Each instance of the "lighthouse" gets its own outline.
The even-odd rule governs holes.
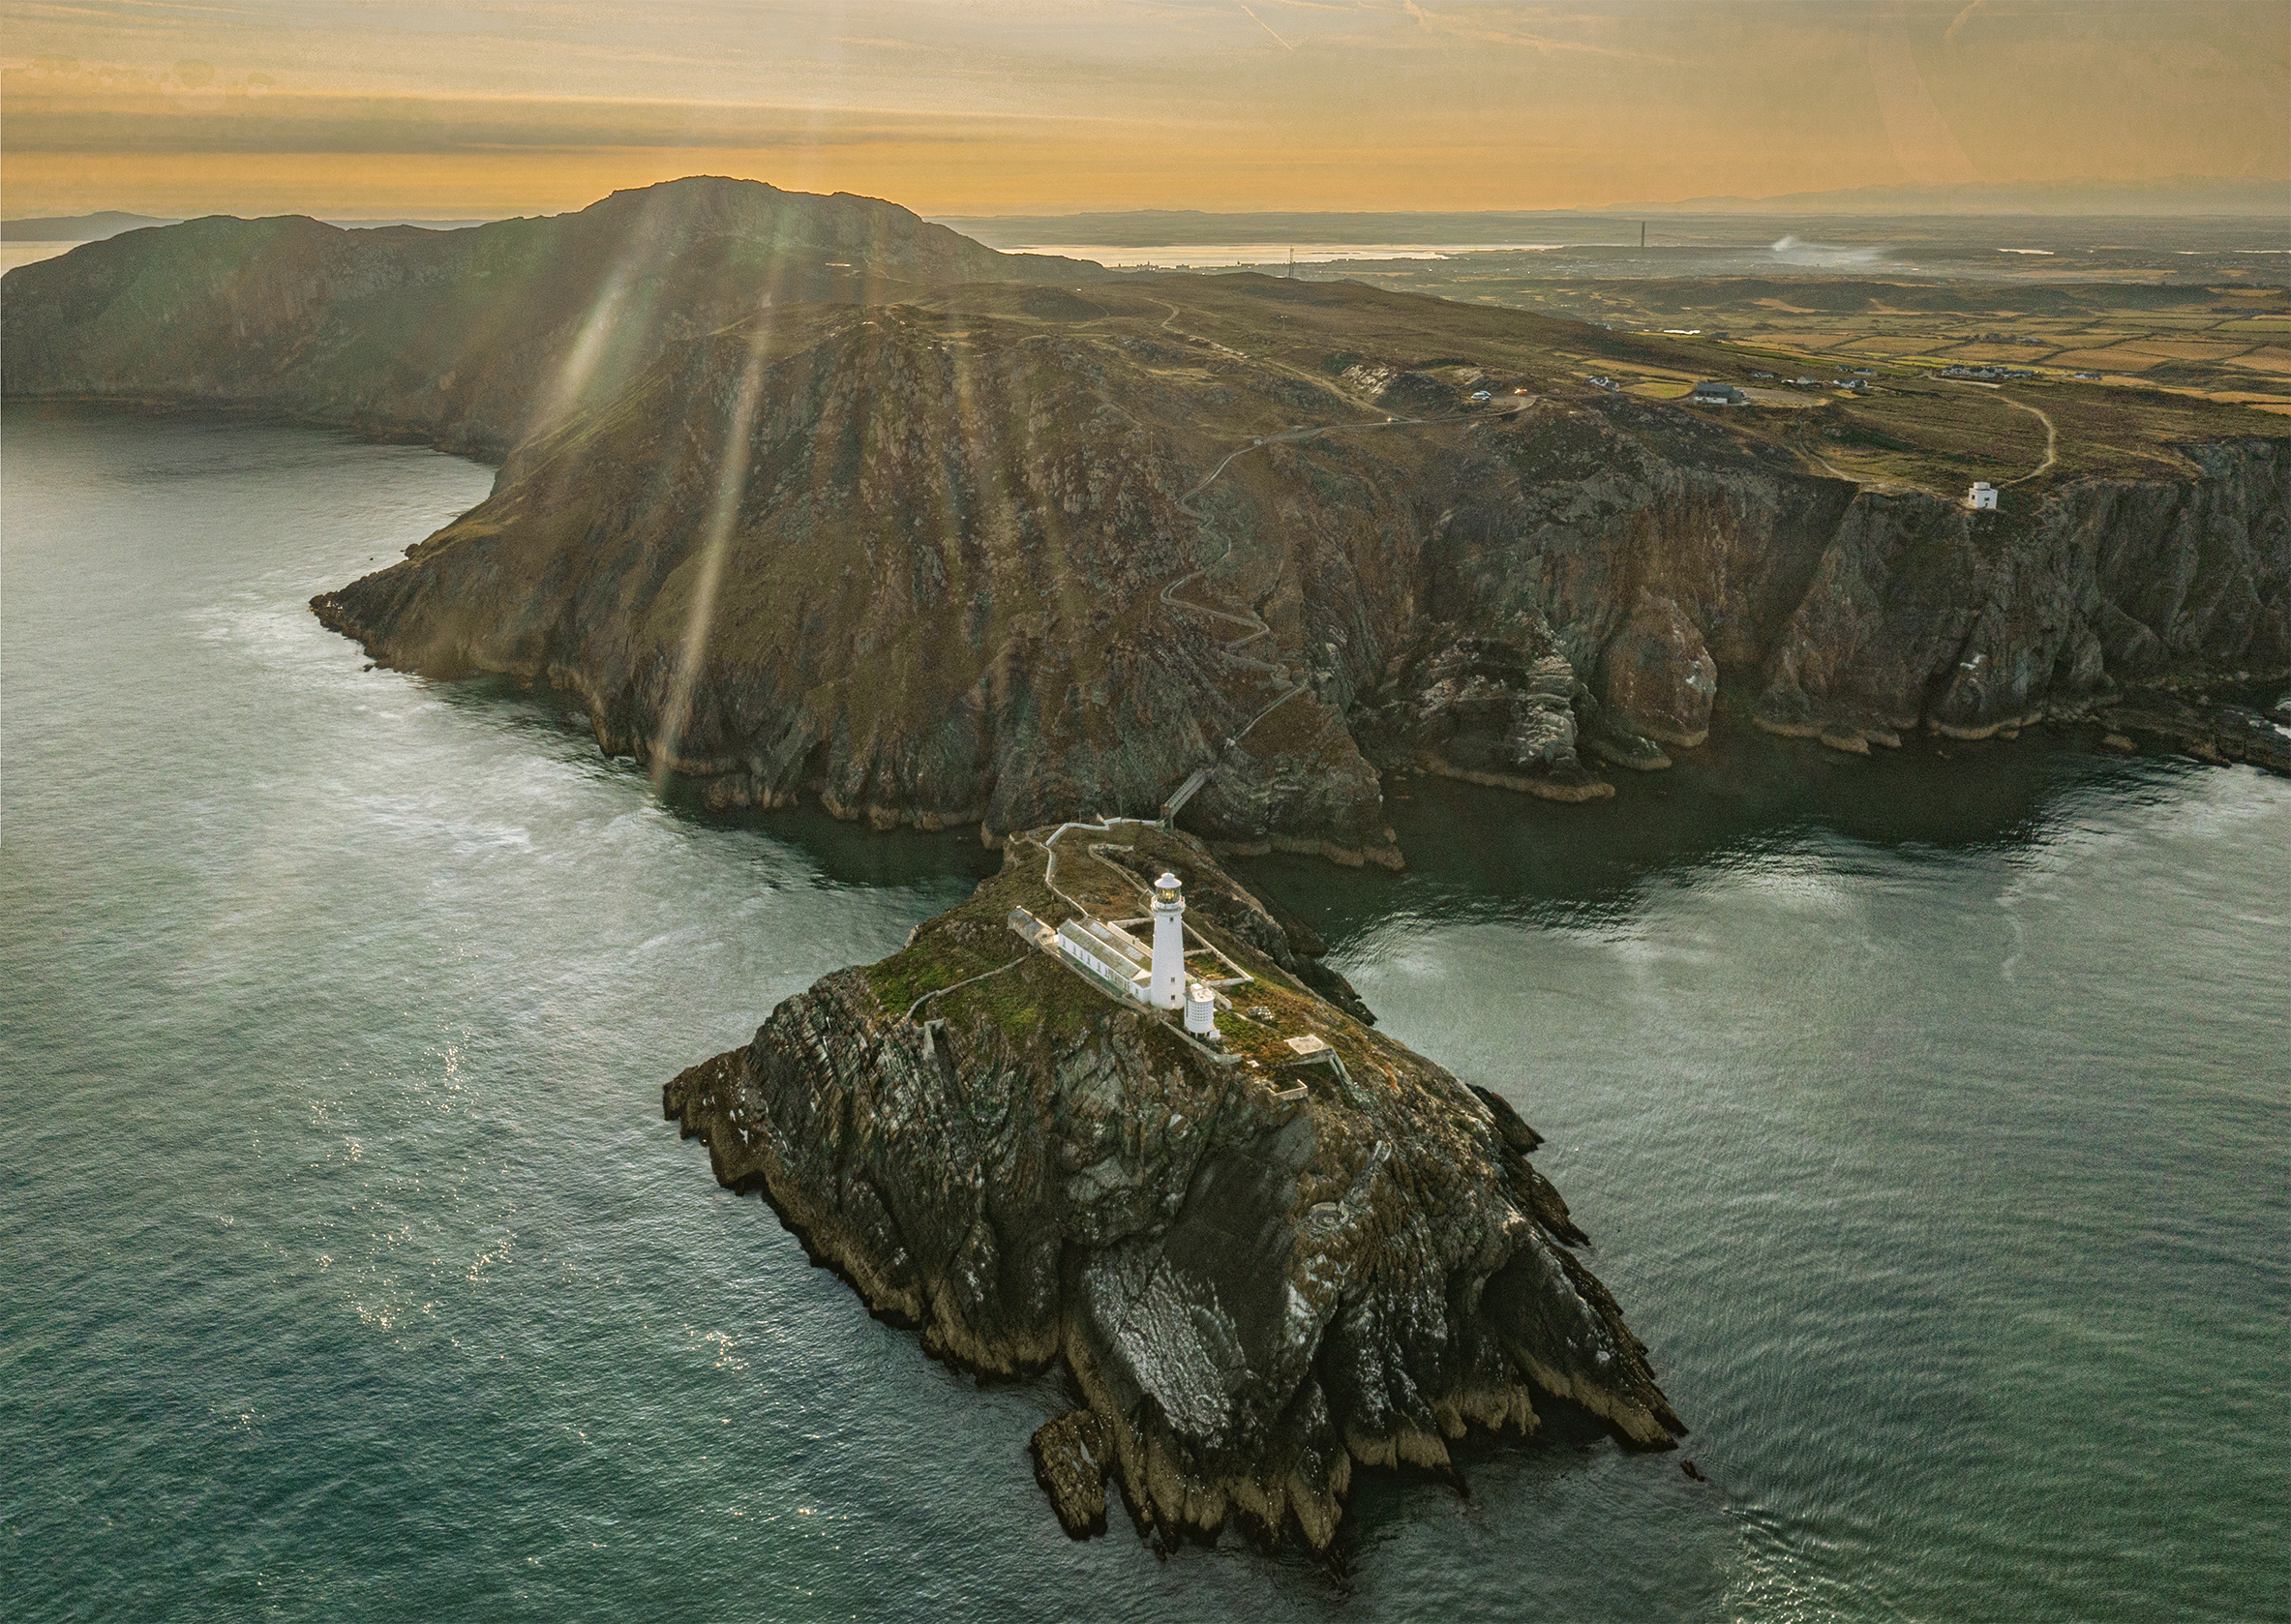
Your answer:
[[[1157,1007],[1175,1010],[1185,1007],[1187,991],[1183,917],[1185,910],[1178,877],[1165,870],[1156,883],[1151,908],[1153,935],[1148,1001]]]

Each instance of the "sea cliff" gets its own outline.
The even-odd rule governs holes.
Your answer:
[[[1196,769],[1209,775],[1179,820],[1221,851],[1305,850],[1394,863],[1379,774],[1401,765],[1571,801],[1611,796],[1613,770],[1659,769],[1704,738],[1717,709],[1858,751],[1919,731],[1969,738],[2086,712],[2142,682],[2291,668],[2291,440],[2255,436],[2188,447],[2184,479],[2047,478],[2015,488],[2004,512],[1975,513],[1932,493],[1867,489],[1810,470],[1795,454],[1677,406],[1585,391],[1517,395],[1475,414],[1391,380],[1374,397],[1240,355],[1201,357],[1109,325],[1151,302],[1122,291],[1045,318],[1040,294],[974,288],[958,299],[759,320],[671,350],[615,407],[520,448],[491,499],[391,568],[317,598],[317,613],[388,664],[430,673],[510,672],[580,694],[602,747],[684,778],[714,807],[780,806],[801,796],[873,824],[1013,829],[1100,811],[1148,816]],[[1335,289],[1354,325],[1398,318],[1385,295]]]
[[[317,595],[315,612],[388,666],[438,676],[503,672],[578,695],[599,743],[722,810],[816,801],[873,826],[979,827],[986,840],[1072,816],[1150,815],[1191,782],[1178,822],[1223,852],[1313,851],[1346,862],[1399,863],[1381,775],[1402,766],[1569,801],[1613,796],[1617,773],[1666,768],[1725,715],[1853,752],[2072,719],[2281,767],[2291,743],[2277,721],[2203,703],[2206,687],[2291,671],[2291,422],[2216,401],[2067,382],[1992,393],[1893,369],[1856,398],[1717,411],[1591,386],[1596,356],[1698,372],[1725,355],[1704,344],[1336,284],[1241,276],[1134,276],[985,249],[888,203],[697,178],[613,196],[576,215],[452,232],[336,230],[309,221],[213,221],[127,234],[7,275],[0,364],[9,395],[273,410],[501,459],[493,496],[389,568]],[[1897,445],[1898,478],[1837,478],[1823,446]],[[2001,511],[1966,510],[1962,475],[2005,481]],[[2158,684],[2199,701],[2185,711],[2148,702]]]
[[[1331,1544],[1356,1469],[1403,1465],[1454,1473],[1450,1445],[1474,1430],[1525,1435],[1553,1399],[1590,1413],[1628,1447],[1667,1449],[1683,1430],[1613,1300],[1576,1254],[1585,1239],[1530,1158],[1540,1141],[1512,1106],[1377,1033],[1281,967],[1297,947],[1270,909],[1223,873],[1198,840],[1119,821],[1013,834],[1000,874],[881,964],[837,972],[774,1009],[750,1043],[687,1069],[665,1086],[665,1112],[706,1144],[720,1183],[764,1194],[816,1260],[838,1271],[873,1310],[919,1329],[926,1350],[982,1374],[1063,1368],[1079,1403],[1035,1435],[1036,1469],[1070,1533],[1102,1529],[1109,1478],[1141,1526],[1171,1538],[1238,1523],[1262,1540]],[[1015,907],[1042,920],[1138,914],[1145,885],[1164,867],[1178,872],[1198,935],[1253,979],[1229,988],[1221,1049],[1190,1039],[1173,1021],[1112,996],[1009,928]]]

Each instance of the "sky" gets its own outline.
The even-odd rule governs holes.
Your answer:
[[[862,192],[936,215],[1141,208],[1432,210],[1567,208],[1893,185],[2218,177],[2291,184],[2291,0],[1646,0],[1545,5],[1503,0],[0,0],[0,213],[15,218],[119,209],[165,216],[305,212],[332,218],[488,218],[576,209],[613,190],[693,173],[740,174],[796,190]]]

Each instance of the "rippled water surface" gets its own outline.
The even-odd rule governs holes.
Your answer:
[[[1588,809],[1402,782],[1403,877],[1277,859],[1249,872],[1315,922],[1390,1031],[1519,1103],[1680,1412],[1706,1484],[1577,1434],[1468,1453],[1469,1498],[1425,1479],[1372,1478],[1358,1494],[1345,1576],[1228,1541],[1161,1561],[1129,1532],[1067,1543],[1030,1478],[1025,1438],[1065,1398],[1055,1379],[979,1391],[864,1314],[756,1202],[727,1195],[658,1113],[659,1085],[828,969],[886,952],[990,865],[967,838],[861,835],[813,816],[732,828],[670,812],[552,705],[497,684],[436,685],[377,671],[309,617],[304,599],[385,559],[485,494],[484,468],[294,429],[9,414],[0,466],[0,1587],[10,1619],[856,1618],[2231,1619],[2289,1612],[2286,1351],[2291,1293],[2291,785],[2245,770],[2096,762],[2062,740],[1855,762],[1764,739],[1721,737],[1696,764]]]

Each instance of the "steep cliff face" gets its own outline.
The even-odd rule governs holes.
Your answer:
[[[1533,1431],[1539,1396],[1580,1404],[1633,1447],[1668,1448],[1682,1430],[1611,1297],[1571,1251],[1583,1238],[1528,1157],[1539,1141],[1514,1110],[1317,999],[1249,944],[1279,927],[1191,842],[1139,825],[1016,836],[1002,874],[880,966],[838,973],[774,1010],[750,1044],[687,1070],[666,1086],[665,1110],[707,1144],[719,1181],[763,1191],[815,1257],[842,1272],[871,1308],[919,1327],[927,1349],[981,1371],[1015,1372],[1062,1363],[1085,1400],[1036,1436],[1037,1468],[1070,1532],[1101,1528],[1109,1475],[1143,1526],[1208,1533],[1236,1518],[1263,1537],[1330,1544],[1357,1465],[1449,1466],[1449,1445],[1473,1429]],[[1258,980],[1235,992],[1225,1055],[1203,1049],[1156,1015],[1118,1003],[1010,933],[1003,919],[1017,905],[1054,921],[1074,911],[1135,912],[1134,873],[1174,865],[1192,894],[1222,896],[1193,921]],[[1328,1045],[1301,1062],[1285,1038]]]
[[[337,228],[301,216],[250,221],[219,217],[126,233],[9,273],[0,313],[0,386],[11,396],[90,397],[261,408],[423,439],[492,460],[583,406],[608,401],[670,344],[791,300],[871,297],[888,286],[918,287],[1001,280],[1077,280],[1105,274],[1078,261],[999,254],[879,199],[787,193],[753,181],[694,178],[616,195],[574,214],[451,230]]]
[[[394,567],[317,600],[320,617],[407,670],[516,672],[583,694],[603,747],[693,779],[716,807],[775,806],[809,793],[842,815],[932,827],[982,822],[990,834],[1078,814],[1150,811],[1197,767],[1221,767],[1190,814],[1230,846],[1300,844],[1355,860],[1390,855],[1377,779],[1341,721],[1343,685],[1313,692],[1293,678],[1278,650],[1308,635],[1375,652],[1394,631],[1382,535],[1411,521],[1387,498],[1329,503],[1276,532],[1264,510],[1285,495],[1254,468],[1180,508],[1223,443],[1297,406],[1289,379],[1163,377],[1114,349],[1022,316],[1030,295],[1012,291],[1005,315],[812,305],[681,346],[618,403],[519,451],[493,497]],[[1235,650],[1230,601],[1261,601],[1282,635]],[[1307,405],[1340,414],[1345,403],[1325,393]]]
[[[2202,480],[2149,484],[2086,480],[2035,491],[2005,512],[1975,514],[1924,497],[1860,496],[1838,530],[1790,624],[1755,715],[1771,728],[1848,738],[1924,725],[1951,737],[1977,737],[2085,701],[2101,688],[2191,669],[2278,671],[2291,664],[2291,444],[2254,438],[2187,448],[2205,468]]]
[[[1806,474],[1794,455],[1676,408],[1605,396],[1517,403],[1511,413],[1389,419],[1341,388],[1231,351],[1205,356],[1161,332],[1179,307],[1111,288],[1091,298],[979,288],[926,304],[798,305],[679,346],[613,402],[520,447],[491,499],[392,568],[317,600],[322,617],[407,670],[514,672],[582,693],[603,747],[690,778],[717,807],[782,805],[801,795],[873,823],[1010,829],[1078,815],[1149,813],[1198,768],[1209,772],[1182,818],[1225,850],[1310,849],[1351,860],[1394,861],[1377,769],[1402,764],[1575,801],[1613,794],[1597,767],[1656,768],[1702,741],[1721,702],[1770,727],[1862,750],[1913,727],[1975,736],[2169,670],[2291,664],[2291,441],[2255,438],[2198,447],[2205,477],[2174,482],[2033,481],[1997,515]]]

